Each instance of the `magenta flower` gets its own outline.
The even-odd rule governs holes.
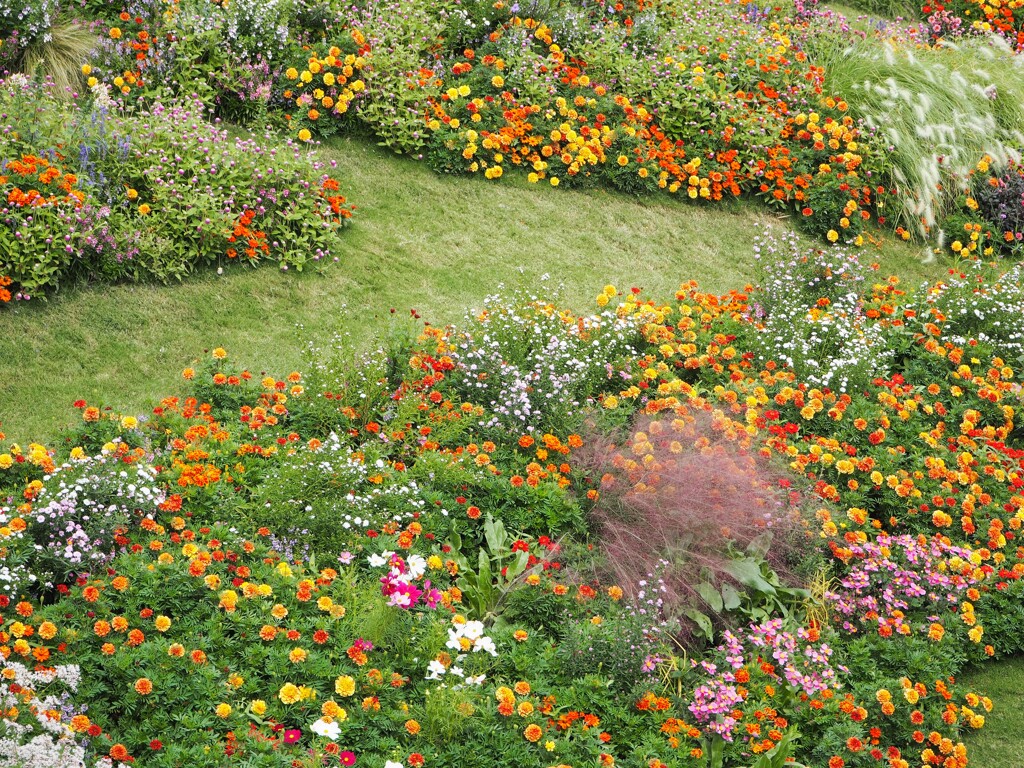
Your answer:
[[[301,738],[301,730],[295,729],[287,729],[284,734],[283,740],[285,744],[292,744],[298,742]]]
[[[339,756],[340,764],[343,766],[353,766],[356,762],[356,756],[353,752],[349,751],[342,751]]]

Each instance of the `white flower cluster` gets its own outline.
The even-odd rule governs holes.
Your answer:
[[[226,37],[233,51],[252,61],[261,56],[270,62],[283,51],[289,40],[289,21],[290,3],[285,0],[232,0],[223,6],[226,19]]]
[[[484,634],[484,624],[479,621],[467,621],[457,616],[452,619],[453,626],[448,630],[448,639],[446,647],[458,652],[451,664],[447,666],[439,660],[433,660],[429,662],[425,679],[430,680],[441,680],[445,678],[454,677],[461,680],[454,688],[482,685],[486,678],[486,674],[467,675],[462,666],[469,653],[484,652],[496,657],[497,649],[493,639]]]
[[[454,626],[448,631],[449,638],[445,646],[460,652],[470,651],[475,652],[484,651],[493,656],[498,656],[494,641],[484,634],[484,624],[479,621],[468,621],[464,623],[453,622]]]
[[[574,415],[609,376],[609,364],[634,356],[639,324],[633,317],[620,318],[612,310],[580,318],[556,310],[552,304],[517,292],[486,297],[481,313],[467,316],[465,329],[454,333],[450,355],[457,367],[449,376],[467,400],[485,405],[489,416],[478,424],[482,427],[531,431]]]
[[[156,474],[152,467],[139,463],[128,466],[113,456],[101,454],[76,460],[56,468],[52,475],[46,476],[31,513],[25,518],[37,550],[35,573],[42,578],[64,577],[70,571],[87,571],[112,556],[114,549],[114,529],[140,517],[154,517],[167,496],[156,480]]]
[[[1024,362],[1024,266],[1019,264],[998,277],[992,276],[986,266],[972,262],[965,262],[945,280],[919,292],[911,305],[916,311],[916,320],[921,323],[934,323],[942,328],[944,340],[962,346],[974,339],[989,348],[992,354],[1007,361]]]
[[[866,287],[866,274],[856,255],[839,246],[821,249],[801,245],[793,233],[777,239],[769,228],[755,239],[755,257],[762,262],[763,280],[751,302],[750,317],[758,331],[755,341],[759,357],[792,367],[802,380],[813,386],[844,392],[886,371],[894,355],[883,328],[868,318],[864,311],[862,293]]]
[[[299,451],[269,471],[263,486],[273,493],[287,488],[288,498],[268,498],[262,501],[268,510],[276,506],[296,509],[296,518],[305,526],[319,516],[327,516],[343,529],[361,532],[387,523],[413,519],[415,514],[427,512],[428,506],[421,496],[419,485],[412,479],[402,483],[374,484],[367,479],[387,467],[382,460],[366,461],[353,457],[351,448],[343,443],[336,433],[331,433],[317,450]],[[347,488],[347,494],[323,493],[325,489]],[[447,510],[430,506],[442,515],[447,516]]]
[[[51,29],[59,12],[59,0],[0,0],[0,38],[5,38],[12,32],[18,32],[18,44],[23,46],[36,42],[50,42],[52,38]]]
[[[37,579],[27,562],[35,547],[23,531],[16,531],[11,528],[10,523],[14,517],[18,517],[17,513],[8,507],[0,507],[0,545],[5,553],[0,566],[0,594],[12,598],[27,591]]]
[[[29,716],[16,721],[3,717],[0,723],[0,768],[86,768],[85,751],[77,742],[74,734],[59,715],[66,705],[67,693],[76,690],[81,678],[79,667],[72,665],[63,665],[35,672],[20,663],[0,658],[0,669],[5,673],[0,679],[0,712],[23,712]],[[40,691],[54,685],[61,688],[60,692],[41,695]],[[18,694],[11,691],[11,685],[18,685]]]

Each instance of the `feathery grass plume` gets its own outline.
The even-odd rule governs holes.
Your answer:
[[[1018,149],[1024,142],[1024,63],[1012,53],[1001,37],[970,38],[957,45],[944,41],[938,47],[913,51],[887,43],[861,42],[832,57],[825,65],[828,91],[844,94],[852,114],[877,131],[888,152],[887,183],[897,189],[896,210],[887,214],[891,222],[922,238],[935,235],[934,226],[950,211],[968,183],[968,175],[985,156],[997,168],[1020,158]]]
[[[599,479],[600,495],[591,516],[612,577],[634,598],[652,572],[664,578],[663,601],[667,616],[678,617],[688,605],[700,605],[697,588],[702,581],[733,581],[727,570],[733,555],[770,531],[772,540],[764,559],[786,581],[794,580],[789,564],[801,537],[800,495],[791,489],[787,475],[758,454],[744,449],[735,437],[735,425],[721,414],[681,405],[673,415],[638,417],[622,444],[598,433],[586,439],[587,454],[577,458],[592,478]],[[680,640],[687,641],[689,630],[684,622]]]
[[[38,77],[51,80],[54,86],[53,93],[68,97],[81,87],[83,81],[82,66],[88,59],[90,53],[97,44],[97,37],[85,26],[76,22],[56,23],[45,38],[41,38],[26,47],[22,56],[22,70],[30,77]]]

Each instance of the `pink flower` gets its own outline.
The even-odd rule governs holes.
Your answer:
[[[285,744],[292,744],[298,742],[301,738],[301,730],[295,729],[290,729],[285,731],[284,737],[283,739]]]
[[[340,764],[343,766],[351,766],[355,764],[356,760],[356,756],[353,752],[349,751],[342,751],[339,756]]]

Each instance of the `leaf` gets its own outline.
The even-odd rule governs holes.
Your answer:
[[[484,527],[486,543],[491,554],[495,556],[500,555],[505,543],[507,539],[507,533],[501,520],[495,521],[489,514]]]
[[[750,541],[745,550],[748,555],[756,559],[761,559],[765,558],[769,550],[773,537],[772,532],[766,531]]]
[[[695,609],[691,608],[685,611],[685,615],[697,624],[698,626],[709,640],[713,638],[713,627],[711,619],[704,613]]]
[[[724,571],[742,584],[767,594],[774,595],[776,591],[774,587],[764,579],[761,573],[759,564],[750,558],[729,561],[723,568]]]
[[[725,582],[722,586],[721,593],[723,600],[723,604],[726,611],[730,611],[738,609],[741,604],[741,595],[731,583]]]
[[[479,568],[477,576],[478,584],[478,588],[480,592],[490,591],[493,581],[489,558],[483,550],[479,550]]]
[[[506,580],[511,581],[520,575],[525,569],[529,559],[529,553],[525,551],[520,551],[515,561],[508,567],[507,571]]]
[[[723,608],[723,597],[713,585],[707,582],[702,582],[697,585],[696,590],[700,596],[711,608],[716,613],[720,613]]]
[[[710,747],[709,768],[722,768],[724,761],[724,740],[717,736],[713,738]]]

